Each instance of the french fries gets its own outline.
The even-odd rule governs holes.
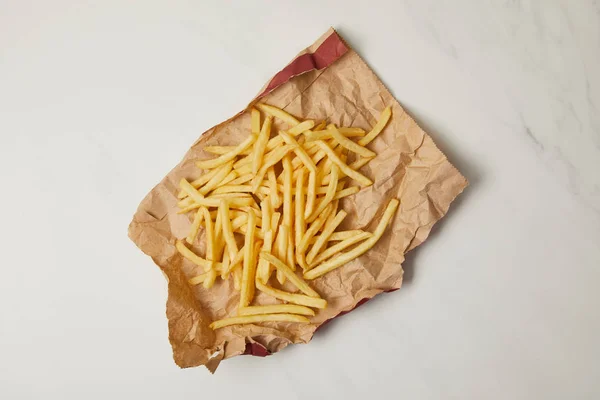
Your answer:
[[[372,236],[355,248],[332,259],[324,262],[318,266],[304,273],[305,279],[314,279],[347,263],[363,254],[375,245],[375,244],[382,236],[388,224],[392,219],[399,205],[399,201],[396,199],[392,199],[388,204],[384,213]]]
[[[347,215],[347,211],[338,208],[341,200],[358,192],[363,187],[373,184],[372,180],[358,171],[377,155],[365,147],[383,131],[391,116],[391,108],[386,108],[375,126],[367,133],[361,128],[336,126],[325,121],[301,120],[283,110],[267,104],[258,104],[250,110],[250,133],[242,143],[232,146],[205,146],[204,151],[216,155],[213,159],[197,161],[196,165],[205,172],[195,180],[180,178],[177,199],[178,213],[194,212],[186,241],[177,240],[175,246],[183,258],[201,268],[203,272],[188,278],[189,285],[203,285],[199,290],[210,290],[218,278],[232,281],[232,289],[240,292],[237,314],[214,322],[210,326],[214,329],[241,324],[279,322],[309,323],[316,309],[325,309],[328,303],[311,286],[309,282],[345,264],[369,250],[380,239],[399,206],[399,200],[391,199],[373,232],[354,229],[337,231]],[[286,304],[255,305],[257,290]],[[300,293],[293,293],[274,286],[290,282]],[[203,255],[193,250],[199,236],[205,241]],[[349,186],[354,180],[361,186]],[[301,266],[302,274],[297,271],[297,266]]]

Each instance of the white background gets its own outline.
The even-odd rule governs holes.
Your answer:
[[[0,284],[0,399],[208,398],[283,399],[331,398],[478,399],[597,399],[600,395],[600,293],[600,6],[597,0],[479,1],[273,1],[269,2],[183,1],[52,1],[0,0]],[[178,162],[198,134],[243,108],[269,78],[332,24],[367,61],[471,183],[426,243],[407,256],[405,285],[399,292],[383,295],[321,331],[309,345],[292,346],[270,358],[239,357],[223,362],[214,377],[203,368],[180,370],[172,362],[165,315],[166,283],[158,268],[129,241],[126,228],[140,200]]]

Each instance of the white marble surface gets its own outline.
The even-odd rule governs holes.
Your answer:
[[[597,0],[311,1],[234,2],[216,1],[0,1],[0,179],[2,183],[0,235],[0,399],[21,399],[190,398],[302,399],[306,398],[365,399],[393,395],[408,399],[596,399],[600,397],[600,116],[600,5]],[[172,362],[164,310],[166,283],[156,267],[126,237],[127,224],[142,196],[174,165],[201,131],[238,111],[277,69],[332,25],[339,29],[472,183],[426,243],[408,256],[403,290],[380,297],[330,325],[307,346],[295,346],[267,359],[240,357],[225,362],[214,377],[202,369],[179,370]]]

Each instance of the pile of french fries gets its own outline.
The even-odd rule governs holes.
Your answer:
[[[309,323],[307,316],[315,316],[313,308],[324,309],[328,304],[307,282],[334,270],[368,251],[380,239],[400,204],[396,198],[389,202],[374,232],[359,230],[336,231],[348,213],[339,208],[340,199],[354,194],[374,182],[358,171],[377,155],[366,147],[385,127],[391,116],[391,108],[387,107],[369,133],[360,128],[342,127],[311,120],[302,121],[280,109],[266,104],[258,104],[251,111],[251,134],[238,146],[206,146],[204,150],[218,156],[212,159],[197,161],[197,167],[204,171],[198,179],[191,181],[181,178],[178,205],[181,213],[195,212],[190,231],[185,241],[193,246],[203,228],[206,241],[204,258],[195,253],[182,241],[177,241],[176,247],[183,257],[204,269],[204,273],[189,279],[189,283],[210,289],[219,275],[223,280],[232,279],[235,289],[240,291],[239,315],[213,322],[211,326],[214,330],[228,325],[275,321]],[[256,289],[287,304],[251,306]],[[281,290],[268,283],[273,278],[282,286],[287,280],[302,293]],[[275,130],[273,119],[279,120],[286,129]],[[346,163],[351,156],[353,163]]]

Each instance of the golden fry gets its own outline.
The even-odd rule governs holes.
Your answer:
[[[345,136],[340,133],[335,126],[336,125],[332,125],[328,127],[330,131],[333,138],[341,146],[361,156],[366,157],[373,157],[376,155],[373,151],[369,150],[362,146],[356,143],[349,139]]]
[[[259,281],[256,285],[259,290],[264,293],[271,296],[281,300],[296,304],[314,308],[323,309],[327,307],[327,302],[325,299],[307,296],[306,295],[290,293],[285,291],[276,289],[265,284]]]
[[[262,212],[261,215],[261,230],[264,236],[270,228],[270,223],[272,215],[273,209],[271,204],[270,199],[266,199],[261,202],[260,207]]]
[[[392,114],[390,105],[384,109],[384,110],[380,116],[380,118],[376,124],[370,132],[364,137],[358,141],[358,145],[365,146],[371,142],[375,137],[379,135],[384,128],[388,122]]]
[[[176,244],[176,248],[181,255],[193,263],[207,270],[213,268],[217,268],[221,267],[220,263],[213,264],[213,263],[195,254],[193,251],[186,247],[184,243],[179,240],[177,240]]]
[[[315,172],[309,172],[308,184],[307,191],[307,197],[305,205],[304,216],[305,218],[309,218],[311,216],[314,209],[316,196],[316,188],[317,184],[316,181],[317,177]]]
[[[274,168],[272,167],[268,169],[268,179],[270,186],[270,192],[269,197],[271,200],[272,208],[274,209],[279,207],[281,201],[278,190],[277,180],[275,174]]]
[[[266,322],[288,322],[309,323],[310,321],[305,317],[300,315],[286,314],[267,314],[263,315],[258,315],[242,316],[227,318],[215,321],[209,325],[214,330],[228,326],[233,325]]]
[[[194,217],[194,219],[189,233],[186,239],[186,242],[191,245],[193,244],[198,234],[199,230],[203,217],[201,210],[198,210]]]
[[[197,285],[201,283],[206,279],[208,274],[206,273],[202,273],[204,274],[201,274],[189,279],[188,282],[191,285]]]
[[[253,108],[251,110],[251,132],[254,134],[258,135],[260,131],[261,128],[260,123],[260,113],[257,109]]]
[[[242,279],[242,267],[238,265],[231,271],[233,271],[234,283],[234,289],[239,291],[240,289],[241,291]]]
[[[292,127],[298,125],[299,121],[294,117],[288,113],[274,106],[269,105],[265,104],[257,104],[256,107],[267,114],[285,122]]]
[[[228,252],[230,259],[234,259],[237,254],[238,250],[232,227],[230,215],[229,204],[227,201],[222,201],[219,207],[219,211],[221,218],[221,222],[223,237],[227,246]]]
[[[243,267],[242,282],[240,300],[240,307],[244,307],[250,304],[254,295],[255,267],[256,264],[253,259],[254,244],[255,242],[256,216],[253,212],[248,214],[247,231],[245,235],[244,248],[245,250],[243,262]]]
[[[287,155],[282,159],[283,167],[284,178],[283,195],[283,224],[288,226],[290,230],[293,225],[293,192],[292,188],[293,184],[292,177],[293,171],[289,155]]]
[[[303,190],[305,173],[305,169],[303,168],[299,170],[299,174],[296,180],[295,197],[295,222],[294,226],[295,232],[294,242],[297,246],[299,244],[306,229],[306,226],[304,218],[304,212],[305,198]]]
[[[253,174],[257,174],[262,164],[266,146],[270,136],[273,117],[267,116],[264,122],[261,130],[257,140],[254,145],[254,151],[252,155],[252,170]]]
[[[258,263],[256,279],[262,281],[263,283],[267,283],[269,279],[269,275],[270,269],[269,265],[266,261],[261,259]],[[265,236],[262,249],[262,252],[270,253],[272,251],[273,235],[273,230],[267,230],[264,235]]]
[[[215,269],[212,269],[206,273],[206,278],[203,282],[203,286],[205,289],[209,289],[213,286],[216,279],[217,273]]]
[[[234,150],[236,146],[207,146],[202,149],[205,151],[213,154],[220,155],[228,153],[233,150]],[[240,155],[246,155],[251,154],[251,149],[247,149],[240,153]]]
[[[289,133],[296,136],[304,132],[313,128],[315,124],[313,120],[306,120],[302,122],[301,122],[288,130]]]

